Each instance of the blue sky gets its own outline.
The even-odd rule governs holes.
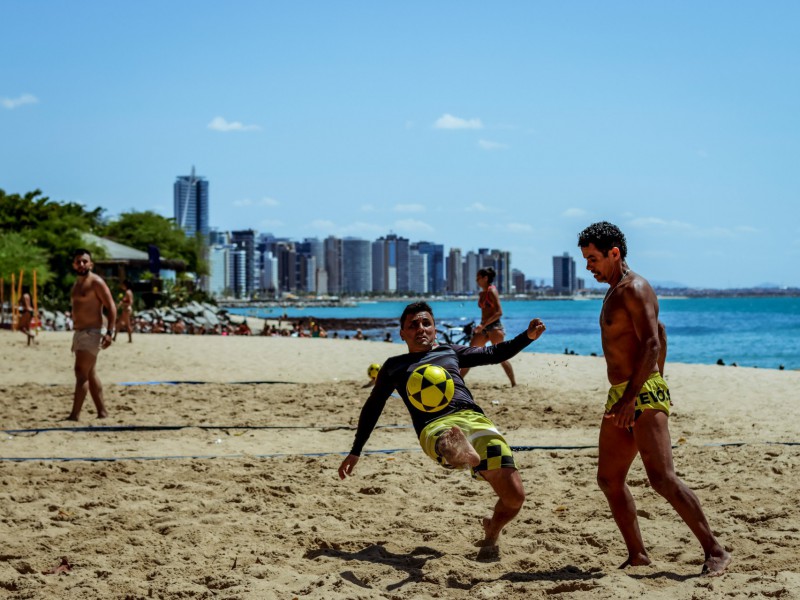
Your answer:
[[[0,1],[5,43],[0,60],[0,188],[14,194],[39,188],[52,199],[105,207],[110,217],[128,210],[153,210],[172,218],[172,187],[176,176],[188,174],[192,166],[210,181],[211,224],[223,230],[251,228],[297,239],[335,235],[373,239],[391,232],[468,251],[486,247],[510,250],[513,266],[538,279],[552,277],[552,256],[568,252],[582,265],[576,234],[594,220],[618,223],[628,237],[630,267],[653,281],[722,288],[774,284],[800,287],[800,45],[797,34],[800,6],[797,2],[385,2],[132,2]]]

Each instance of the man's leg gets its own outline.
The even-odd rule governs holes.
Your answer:
[[[108,416],[103,400],[103,392],[102,385],[96,373],[95,368],[97,357],[90,352],[79,350],[75,351],[75,372],[76,380],[72,410],[67,420],[78,421],[87,392],[91,393],[97,412],[98,418],[104,418]]]
[[[613,516],[626,544],[628,558],[620,567],[647,565],[651,562],[645,550],[638,524],[635,503],[626,482],[628,471],[637,452],[634,436],[627,429],[616,427],[609,419],[603,419],[600,430],[597,481],[607,500]]]
[[[76,379],[72,410],[67,420],[78,421],[80,414],[86,395],[89,390],[89,378],[96,362],[96,356],[89,352],[78,350],[75,353],[75,361],[74,370]]]
[[[96,359],[90,371],[88,382],[90,393],[96,408],[98,418],[106,418],[108,414],[103,402],[103,388],[100,380],[96,373]]]
[[[634,426],[634,436],[650,482],[654,490],[666,499],[689,527],[702,545],[705,555],[705,562],[703,572],[711,576],[721,575],[731,560],[730,555],[715,538],[706,519],[697,496],[676,474],[674,470],[670,435],[668,428],[668,417],[664,412],[657,410],[644,410]]]
[[[495,546],[500,534],[505,526],[518,514],[525,500],[525,493],[519,473],[515,468],[503,467],[498,469],[480,471],[480,475],[491,485],[498,497],[492,516],[484,518],[483,523],[485,538],[480,544],[486,546]]]

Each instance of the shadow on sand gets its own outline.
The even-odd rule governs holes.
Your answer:
[[[395,590],[409,583],[425,581],[426,577],[423,568],[429,560],[443,557],[444,553],[426,546],[419,546],[406,553],[393,553],[380,544],[372,544],[355,553],[337,548],[329,547],[306,551],[304,558],[311,559],[326,557],[349,561],[362,561],[385,565],[406,573],[406,578],[386,586],[387,591]],[[462,580],[453,575],[448,576],[446,585],[450,588],[468,590],[479,584],[500,581],[507,581],[515,583],[536,582],[550,582],[556,584],[555,593],[590,590],[594,588],[594,581],[606,575],[599,570],[587,571],[569,564],[563,568],[555,570],[507,573],[496,579],[469,576]],[[344,579],[361,587],[372,589],[370,585],[362,581],[351,571],[344,571],[339,574]]]

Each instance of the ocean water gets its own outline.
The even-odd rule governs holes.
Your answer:
[[[668,340],[668,362],[715,364],[720,358],[727,364],[774,369],[782,365],[787,369],[800,369],[800,297],[738,297],[734,298],[659,298],[661,319],[667,328]],[[503,299],[503,322],[508,335],[515,335],[524,329],[533,317],[541,318],[548,328],[545,334],[525,351],[555,353],[574,352],[581,355],[602,354],[599,324],[600,300],[515,300]],[[249,309],[229,309],[234,313],[275,319],[285,312],[290,319],[329,318],[397,318],[409,301],[363,302],[354,307]],[[438,326],[446,324],[458,326],[480,318],[476,299],[460,301],[430,301]],[[398,343],[398,327],[365,332],[375,339],[382,339],[387,330]],[[353,334],[348,331],[339,331],[340,335]]]

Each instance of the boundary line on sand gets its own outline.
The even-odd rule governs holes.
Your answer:
[[[202,455],[137,456],[125,457],[0,457],[0,462],[29,462],[33,461],[74,462],[80,461],[93,462],[117,462],[133,460],[186,460],[209,459],[253,458],[321,457],[338,455],[345,456],[350,452],[317,452],[313,453],[290,453],[256,454]],[[511,446],[512,451],[559,450],[571,450],[596,449],[598,445],[576,445],[574,446]],[[421,452],[421,448],[397,448],[391,449],[365,451],[365,455],[380,454],[392,454],[402,452]],[[752,444],[747,442],[731,442],[729,443],[714,443],[700,445],[704,447],[738,447]],[[762,442],[766,445],[776,445],[799,446],[800,442]],[[672,447],[677,448],[677,444]]]

